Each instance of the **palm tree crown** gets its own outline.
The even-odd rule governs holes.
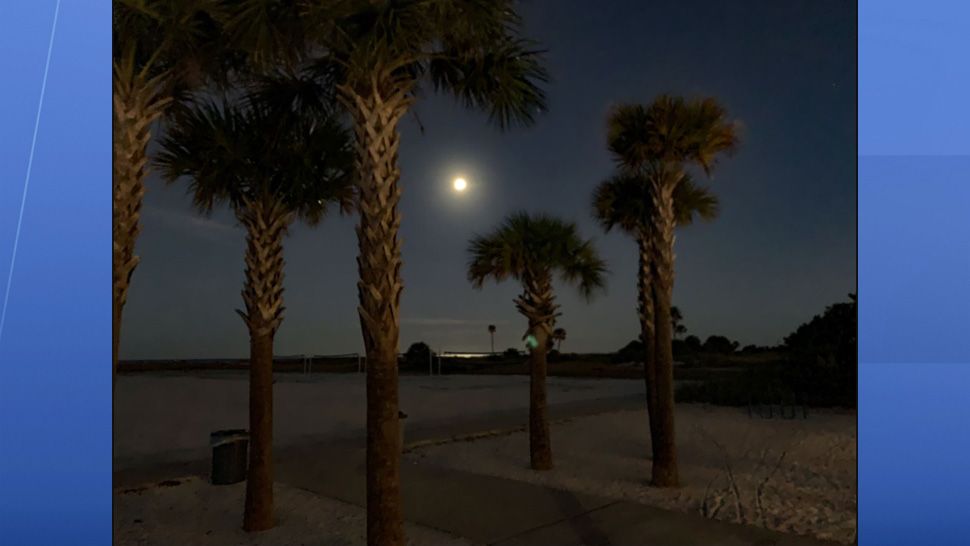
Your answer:
[[[522,281],[531,275],[550,275],[557,272],[563,281],[576,285],[584,296],[589,297],[598,289],[603,287],[607,270],[604,261],[599,257],[590,241],[584,239],[579,235],[575,224],[544,215],[533,215],[522,212],[510,215],[500,227],[489,235],[475,237],[468,248],[472,258],[468,267],[468,278],[476,288],[480,288],[489,277],[498,282],[511,278]]]
[[[493,121],[502,127],[517,123],[532,124],[536,113],[545,107],[545,95],[536,83],[546,81],[547,77],[532,43],[518,37],[520,22],[512,0],[498,0],[483,2],[406,0],[390,2],[342,2],[355,7],[346,12],[334,43],[335,61],[343,68],[344,80],[352,89],[369,86],[375,73],[385,75],[392,81],[408,85],[426,76],[436,91],[453,94],[466,106],[485,110]]]
[[[615,226],[630,234],[637,234],[638,230],[650,228],[655,210],[649,181],[642,175],[634,174],[617,174],[601,183],[595,190],[593,198],[593,214],[607,233]],[[719,199],[707,189],[697,185],[688,174],[674,191],[674,212],[677,225],[689,225],[696,219],[713,220],[719,213]]]
[[[620,165],[629,170],[638,171],[653,165],[693,163],[699,165],[708,176],[714,167],[717,154],[734,152],[739,140],[737,124],[728,122],[726,110],[714,99],[708,98],[690,100],[662,94],[649,105],[631,104],[617,106],[608,119],[608,147]]]
[[[514,9],[515,1],[398,0],[390,1],[343,0],[283,2],[269,2],[275,9],[266,9],[267,0],[239,0],[235,15],[226,24],[239,46],[266,63],[291,62],[294,54],[314,60],[310,73],[340,82],[346,95],[368,96],[377,93],[386,97],[401,93],[414,97],[419,91],[418,81],[425,80],[433,90],[452,94],[468,107],[485,110],[501,128],[517,124],[530,124],[545,107],[545,96],[538,84],[547,80],[547,74],[539,62],[540,53],[532,43],[519,37],[521,22]]]
[[[352,206],[352,148],[349,134],[333,116],[296,115],[280,118],[274,106],[260,101],[220,101],[203,100],[181,112],[161,142],[161,150],[156,161],[166,179],[173,181],[182,176],[189,176],[195,204],[202,212],[210,212],[217,203],[226,202],[237,212],[254,199],[269,198],[280,201],[286,209],[297,214],[306,222],[314,225],[321,219],[329,204],[336,201],[344,212]]]

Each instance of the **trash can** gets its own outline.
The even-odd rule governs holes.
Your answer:
[[[399,419],[399,423],[400,429],[399,433],[400,451],[403,452],[405,444],[404,438],[405,432],[405,421],[408,415],[400,411],[399,411],[398,415]]]
[[[225,485],[239,483],[246,479],[249,437],[246,430],[236,429],[212,432],[210,436],[210,443],[212,447],[212,458],[211,483],[215,485]]]

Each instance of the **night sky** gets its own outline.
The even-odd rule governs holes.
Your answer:
[[[462,109],[451,97],[427,94],[416,107],[425,134],[412,117],[404,123],[401,149],[404,281],[401,309],[401,351],[420,339],[443,351],[488,351],[487,324],[497,324],[496,350],[520,346],[526,323],[511,303],[520,288],[513,282],[472,290],[465,275],[467,241],[476,233],[486,232],[514,210],[546,211],[577,222],[585,236],[594,238],[611,271],[606,291],[588,304],[569,286],[555,285],[563,314],[557,325],[568,331],[563,351],[613,352],[638,334],[635,300],[636,247],[630,238],[619,232],[604,234],[590,216],[592,188],[614,170],[605,146],[605,118],[612,103],[629,101],[648,102],[660,93],[716,96],[744,126],[739,153],[723,159],[709,185],[721,200],[721,216],[712,223],[700,223],[678,230],[674,301],[683,311],[688,332],[702,337],[721,333],[744,344],[774,344],[829,304],[844,300],[856,287],[856,3],[842,0],[651,1],[617,0],[598,2],[535,0],[522,6],[527,35],[547,49],[549,109],[534,127],[501,132],[480,113]],[[183,183],[167,187],[153,176],[145,199],[143,231],[136,249],[142,260],[134,275],[122,326],[121,359],[244,357],[248,351],[248,333],[234,309],[242,306],[244,233],[226,209],[204,219],[193,211]],[[313,230],[297,225],[286,242],[286,317],[276,338],[276,355],[363,352],[357,310],[354,217],[333,216]],[[459,174],[469,180],[469,190],[459,195],[451,190],[450,181]]]

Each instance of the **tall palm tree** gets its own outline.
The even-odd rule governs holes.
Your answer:
[[[273,527],[272,398],[273,340],[283,318],[283,239],[296,217],[312,225],[320,221],[331,204],[337,204],[342,211],[349,211],[353,203],[352,150],[350,134],[332,117],[318,111],[305,109],[288,111],[285,104],[267,102],[263,99],[223,101],[201,100],[181,112],[162,140],[157,162],[165,178],[170,182],[187,176],[196,207],[206,214],[219,205],[227,203],[247,232],[245,281],[242,296],[245,310],[237,310],[250,332],[250,378],[249,425],[251,440],[243,527],[248,531],[259,531]]]
[[[491,353],[494,354],[494,335],[496,331],[496,327],[494,324],[490,324],[489,326],[488,324],[488,331],[490,335],[491,341]]]
[[[425,87],[454,96],[467,107],[484,110],[500,128],[531,124],[545,106],[545,97],[538,85],[547,79],[534,46],[520,37],[520,21],[512,0],[237,0],[236,15],[227,23],[236,45],[269,62],[290,62],[294,56],[314,59],[313,75],[336,82],[340,99],[350,113],[354,128],[358,176],[359,312],[367,360],[367,540],[370,545],[397,546],[405,544],[400,496],[399,404],[398,389],[399,302],[402,290],[398,203],[400,198],[398,152],[400,143],[399,122],[409,113]]]
[[[656,359],[654,294],[653,279],[655,272],[651,250],[654,209],[649,179],[642,174],[628,173],[615,175],[598,186],[593,195],[593,215],[607,232],[617,227],[634,238],[637,242],[639,261],[637,272],[638,308],[641,330],[640,337],[644,347],[644,378],[654,465],[663,460],[659,453],[667,443],[663,435],[665,429],[658,423],[663,417],[657,407],[658,386]],[[697,218],[711,220],[717,216],[719,209],[717,197],[698,185],[688,176],[676,189],[674,198],[675,212],[678,226],[690,225]]]
[[[113,0],[113,79],[112,83],[113,121],[113,166],[112,181],[113,203],[113,266],[112,289],[113,328],[112,345],[112,378],[116,376],[122,315],[132,275],[139,261],[134,249],[140,230],[140,212],[149,165],[147,149],[154,127],[184,92],[200,85],[211,74],[219,74],[219,70],[209,70],[217,63],[224,63],[228,57],[221,54],[220,22],[224,14],[219,0]]]
[[[644,177],[649,183],[649,194],[653,212],[648,234],[654,316],[664,320],[654,320],[654,341],[653,378],[658,419],[652,421],[657,428],[653,447],[652,482],[658,486],[675,486],[679,484],[674,427],[673,355],[672,351],[673,331],[669,320],[674,276],[674,233],[677,223],[676,192],[688,179],[687,166],[698,166],[709,176],[720,154],[734,151],[738,142],[738,126],[728,120],[726,110],[713,98],[692,100],[662,95],[646,106],[636,104],[619,106],[611,113],[608,123],[608,146],[624,173]]]
[[[469,246],[470,262],[468,268],[468,278],[475,288],[481,288],[489,277],[498,283],[510,277],[522,283],[523,292],[515,301],[517,309],[529,321],[525,337],[534,337],[536,342],[530,345],[530,409],[529,413],[530,459],[532,468],[538,470],[551,469],[553,465],[546,402],[547,344],[553,334],[558,306],[554,301],[552,281],[556,273],[563,282],[576,285],[581,293],[589,299],[597,289],[603,287],[606,268],[591,242],[580,237],[575,225],[550,216],[516,213],[511,215],[491,234],[474,237]]]
[[[566,338],[567,333],[565,329],[561,328],[556,328],[553,332],[552,337],[557,343],[557,351],[561,352],[561,344]]]

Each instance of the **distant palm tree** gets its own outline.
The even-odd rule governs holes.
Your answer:
[[[604,285],[605,263],[601,260],[591,242],[580,237],[575,225],[549,216],[518,213],[510,215],[493,233],[476,237],[470,242],[469,251],[471,258],[468,268],[468,277],[474,287],[481,288],[489,277],[498,283],[510,277],[522,283],[523,292],[516,300],[518,311],[529,320],[525,337],[535,340],[529,344],[531,374],[529,431],[530,437],[530,461],[533,469],[544,470],[552,468],[552,458],[546,400],[547,343],[553,333],[558,306],[554,302],[552,282],[554,274],[558,274],[562,281],[576,285],[581,293],[588,298]]]
[[[122,316],[132,275],[139,262],[135,247],[140,230],[140,212],[148,170],[148,144],[152,137],[152,130],[180,96],[210,79],[209,70],[213,63],[222,60],[219,22],[224,13],[218,0],[113,0],[112,112],[113,116],[112,228],[113,240],[112,310],[113,314],[112,357],[112,378],[116,377]]]
[[[272,401],[273,339],[283,319],[283,239],[295,217],[313,225],[320,221],[331,204],[336,204],[344,211],[351,210],[353,193],[352,164],[353,154],[350,135],[335,118],[318,111],[301,110],[288,112],[284,104],[266,102],[253,96],[247,101],[201,101],[181,112],[162,140],[157,162],[165,178],[171,182],[187,176],[196,207],[206,214],[222,203],[228,204],[247,231],[245,282],[242,294],[245,310],[236,310],[248,327],[250,338],[250,384],[249,417],[251,439],[243,527],[249,532],[273,527]]]
[[[494,346],[494,335],[496,331],[496,327],[494,324],[490,324],[489,326],[488,324],[488,330],[490,334],[491,342],[491,353],[493,354],[495,353]]]
[[[647,248],[641,248],[641,255],[649,255],[649,265],[641,264],[652,288],[653,324],[654,358],[647,361],[655,402],[650,412],[658,417],[651,420],[653,444],[652,484],[671,488],[679,484],[674,427],[673,357],[672,352],[673,330],[669,320],[674,276],[674,231],[678,223],[677,195],[691,181],[685,167],[696,164],[709,176],[720,153],[733,151],[738,142],[737,126],[728,121],[724,108],[714,99],[687,100],[683,98],[662,95],[646,106],[634,104],[618,106],[611,114],[608,123],[608,145],[624,174],[648,182],[650,222],[641,238],[641,246],[645,240]]]
[[[557,351],[561,352],[561,344],[566,338],[567,333],[565,329],[561,328],[556,328],[553,332],[552,337],[557,343]]]
[[[674,337],[677,337],[686,333],[688,329],[683,324],[683,314],[677,306],[671,306],[671,320]]]

